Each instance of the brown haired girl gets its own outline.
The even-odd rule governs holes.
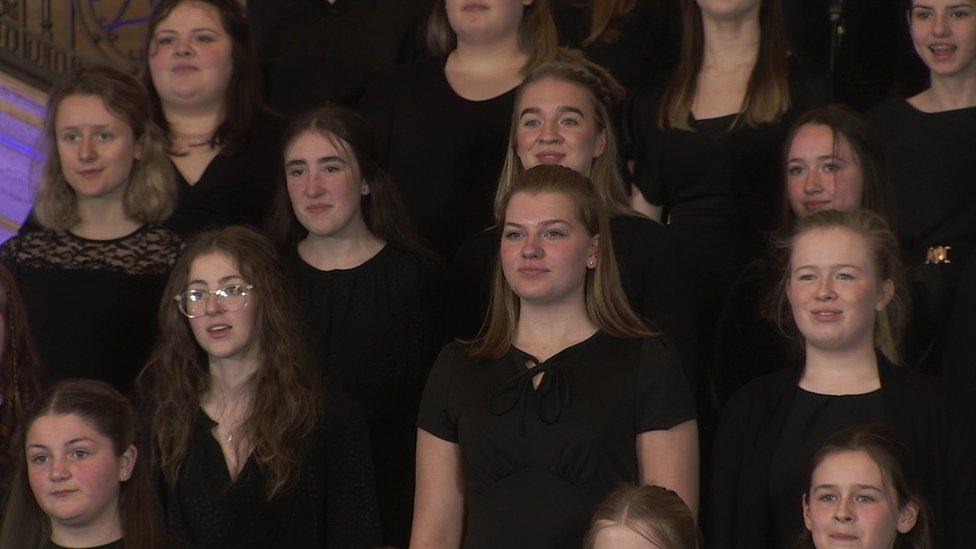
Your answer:
[[[479,547],[578,547],[583,541],[587,519],[600,501],[620,483],[656,483],[673,488],[697,509],[697,431],[694,407],[674,355],[662,338],[651,333],[627,305],[621,289],[605,207],[591,182],[570,168],[539,165],[521,174],[497,204],[496,215],[503,228],[495,270],[492,307],[486,330],[474,344],[448,344],[435,363],[424,392],[418,426],[417,491],[412,544],[418,546]]]
[[[165,533],[145,456],[141,456],[136,446],[136,420],[127,399],[103,382],[84,380],[61,382],[40,396],[20,425],[16,444],[18,457],[0,531],[0,549],[87,547],[151,549],[176,546]]]
[[[688,507],[674,491],[654,485],[625,486],[612,493],[601,505],[592,517],[584,549],[617,549],[623,547],[631,549],[701,549],[700,535],[695,519]]]
[[[514,91],[529,69],[556,56],[558,50],[555,29],[546,0],[436,0],[431,12],[428,29],[428,41],[435,58],[400,67],[377,79],[364,96],[359,106],[378,133],[380,149],[392,178],[404,196],[408,212],[420,234],[433,250],[450,260],[462,240],[491,224],[491,203],[505,151],[506,122],[513,105]]]
[[[781,327],[803,345],[803,363],[757,378],[736,393],[725,407],[715,442],[713,461],[711,526],[706,530],[708,547],[788,547],[803,530],[796,501],[809,486],[803,485],[805,467],[810,457],[833,434],[844,427],[883,423],[893,429],[897,440],[908,447],[921,492],[933,505],[933,534],[937,547],[971,547],[976,541],[971,525],[976,515],[972,504],[976,489],[976,431],[971,427],[972,415],[940,381],[898,365],[907,307],[896,238],[879,215],[865,211],[843,212],[829,209],[798,220],[780,242],[781,260],[780,281],[773,295]]]
[[[277,220],[287,227],[277,227],[285,269],[316,345],[318,367],[329,376],[330,385],[351,395],[364,407],[369,425],[385,543],[394,546],[408,545],[413,491],[415,425],[421,392],[432,362],[446,341],[442,297],[444,276],[440,267],[417,243],[394,185],[378,164],[375,137],[363,118],[349,110],[329,106],[301,116],[291,124],[284,137],[282,180],[278,191]]]
[[[168,527],[194,545],[219,546],[328,545],[363,548],[378,541],[371,467],[365,430],[358,407],[339,395],[330,395],[323,404],[318,377],[313,373],[304,330],[300,324],[292,290],[286,286],[271,243],[256,232],[240,226],[200,233],[181,257],[171,274],[160,309],[160,334],[154,354],[141,375],[140,386],[152,415],[150,444],[155,464],[161,472]]]
[[[44,133],[48,143],[47,158],[33,212],[34,222],[0,248],[0,260],[10,269],[21,291],[31,333],[39,355],[52,378],[88,377],[106,381],[123,392],[129,391],[140,364],[146,361],[155,329],[154,311],[168,272],[180,250],[180,239],[160,224],[174,208],[175,198],[172,170],[165,157],[163,137],[151,118],[151,107],[146,91],[136,79],[115,68],[95,66],[72,72],[49,97]]]
[[[155,4],[148,27],[143,80],[150,92],[156,121],[166,133],[169,157],[176,170],[179,199],[175,212],[167,222],[168,227],[185,237],[204,229],[237,224],[262,225],[272,196],[279,136],[283,122],[264,108],[261,97],[261,75],[241,3],[234,0],[163,0]]]

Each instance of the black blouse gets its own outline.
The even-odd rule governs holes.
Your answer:
[[[459,96],[450,85],[445,74],[446,58],[436,58],[402,66],[377,79],[364,96],[359,108],[377,131],[381,152],[388,160],[389,174],[402,193],[414,225],[435,251],[449,260],[465,238],[491,225],[492,204],[505,155],[514,102],[514,89],[493,98],[481,101],[472,101]]]
[[[44,367],[53,380],[71,378],[91,378],[106,381],[125,393],[131,392],[133,381],[147,360],[156,334],[156,314],[168,275],[181,250],[182,243],[174,233],[162,226],[146,225],[129,235],[113,240],[89,240],[70,233],[45,230],[28,231],[7,241],[0,250],[0,258],[15,278],[22,295],[32,336]]]
[[[450,343],[440,354],[425,387],[418,426],[438,438],[460,445],[465,489],[465,519],[464,548],[559,548],[580,547],[590,515],[605,496],[620,484],[639,482],[635,440],[640,433],[671,428],[695,417],[694,405],[674,355],[661,338],[625,340],[598,332],[588,339],[564,350],[543,362],[513,347],[507,355],[497,360],[479,360],[471,358],[465,345]],[[531,377],[544,372],[539,388],[533,388]]]

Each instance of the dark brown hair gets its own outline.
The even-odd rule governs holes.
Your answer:
[[[555,58],[559,49],[557,31],[550,10],[548,0],[534,0],[530,5],[525,6],[518,32],[518,44],[521,51],[529,57],[522,71],[526,71],[537,65]],[[445,56],[452,52],[457,46],[457,37],[450,24],[446,11],[445,0],[436,0],[428,17],[427,38],[428,47],[434,55]]]
[[[264,108],[262,93],[262,78],[258,58],[253,45],[246,17],[240,2],[236,0],[160,0],[153,9],[148,26],[142,75],[144,84],[148,88],[156,121],[168,137],[172,138],[170,127],[163,112],[161,99],[154,86],[148,60],[155,50],[155,29],[178,6],[187,2],[195,2],[212,7],[218,12],[223,29],[232,41],[232,72],[224,100],[222,118],[209,144],[215,147],[220,146],[229,151],[237,150],[246,142],[252,127],[255,112]]]
[[[783,155],[784,175],[788,174],[789,153],[798,132],[804,127],[810,125],[821,125],[830,128],[833,134],[834,151],[838,150],[842,138],[848,143],[862,174],[862,188],[860,208],[878,213],[890,226],[895,226],[894,211],[891,205],[890,187],[887,174],[884,145],[878,129],[872,120],[847,105],[833,104],[808,111],[795,120],[784,142]],[[784,192],[782,211],[783,226],[792,223],[796,216],[790,206],[788,198]]]
[[[234,259],[243,278],[254,287],[251,294],[256,302],[254,330],[260,365],[248,382],[252,399],[243,427],[253,447],[253,456],[267,477],[266,491],[268,500],[287,487],[297,476],[301,462],[301,444],[316,426],[321,408],[321,386],[313,371],[305,334],[292,294],[286,287],[278,259],[270,240],[246,227],[232,226],[196,235],[174,267],[163,294],[159,312],[159,336],[150,360],[139,376],[138,386],[142,395],[155,406],[151,437],[153,456],[169,485],[175,485],[191,444],[194,424],[200,405],[200,397],[209,390],[211,382],[207,358],[192,333],[188,320],[179,310],[174,297],[186,289],[191,265],[199,256],[221,251]]]
[[[496,205],[495,216],[497,225],[502,228],[510,199],[517,193],[536,195],[540,193],[560,193],[570,198],[575,205],[577,218],[590,235],[600,235],[597,251],[597,266],[593,269],[587,269],[585,283],[585,308],[588,316],[601,330],[616,337],[629,338],[647,337],[655,335],[632,310],[622,290],[617,262],[614,254],[607,210],[593,183],[572,169],[556,165],[540,165],[521,172]],[[490,305],[485,329],[471,347],[470,355],[477,358],[499,358],[508,352],[519,320],[520,301],[503,274],[500,257],[495,264]]]
[[[909,298],[904,278],[904,267],[901,261],[901,250],[897,239],[889,226],[879,214],[865,210],[846,212],[834,210],[824,210],[807,217],[797,219],[792,226],[782,230],[773,238],[772,245],[774,252],[775,272],[779,273],[778,280],[765,305],[766,314],[786,337],[795,343],[802,343],[802,337],[797,329],[787,295],[790,278],[792,252],[799,237],[810,231],[824,229],[846,229],[864,237],[868,244],[871,261],[881,281],[891,280],[894,288],[893,296],[884,309],[877,313],[874,330],[875,347],[893,363],[901,363],[900,347],[907,323],[909,307]]]
[[[674,491],[655,485],[625,486],[613,492],[598,508],[591,519],[589,531],[584,542],[584,549],[593,549],[598,533],[604,528],[612,526],[625,526],[649,541],[669,549],[701,549],[700,534],[693,515],[685,503]]]
[[[761,0],[759,18],[761,30],[758,56],[752,70],[736,123],[742,122],[749,126],[778,121],[791,105],[791,97],[788,79],[788,51],[784,20],[779,0]],[[666,86],[659,108],[657,120],[658,126],[665,129],[673,128],[691,130],[688,119],[697,89],[698,78],[703,66],[704,48],[704,33],[701,9],[696,0],[682,0],[682,43],[680,61],[677,71]]]
[[[910,458],[906,449],[897,442],[890,430],[880,425],[866,425],[846,428],[832,435],[814,455],[808,468],[803,498],[809,504],[810,491],[814,471],[826,458],[840,453],[851,452],[864,452],[876,463],[881,472],[884,485],[895,499],[891,502],[897,512],[913,501],[918,507],[918,513],[915,525],[907,534],[898,533],[894,545],[895,549],[932,549],[930,520],[928,504],[917,490],[913,479],[910,474]],[[811,533],[806,531],[796,545],[796,549],[814,549]]]
[[[362,196],[360,205],[363,219],[370,232],[378,238],[411,250],[430,255],[420,244],[407,215],[400,193],[380,164],[378,147],[375,133],[364,118],[351,110],[334,106],[327,106],[302,114],[290,124],[283,135],[281,161],[278,173],[279,183],[275,199],[274,214],[269,221],[269,233],[281,253],[291,252],[308,233],[295,215],[288,193],[285,178],[285,155],[292,144],[305,132],[316,132],[330,141],[341,155],[351,156],[352,163],[358,165],[360,177],[369,185],[369,194]]]
[[[19,457],[15,467],[10,494],[4,511],[3,524],[0,534],[0,549],[18,549],[43,546],[51,535],[51,521],[39,506],[29,485],[24,447],[27,433],[37,418],[47,415],[75,415],[89,424],[102,435],[110,439],[116,456],[120,456],[136,442],[136,423],[133,411],[128,400],[105,382],[91,380],[61,381],[39,397],[20,427],[16,441]],[[120,485],[119,508],[125,547],[142,549],[160,547],[165,534],[162,518],[149,475],[149,469],[143,456],[137,454],[130,478]]]
[[[32,404],[45,385],[46,376],[39,359],[28,327],[26,314],[20,293],[12,276],[6,267],[0,264],[0,311],[3,315],[3,333],[0,337],[5,346],[0,350],[0,470],[6,470],[10,458],[8,451],[16,430],[23,423]],[[16,458],[22,457],[17,451]]]
[[[637,0],[591,0],[591,23],[589,35],[583,40],[582,45],[587,46],[597,41],[612,43],[617,41],[620,36],[620,31],[615,24],[618,18],[631,12],[637,4]]]
[[[107,66],[84,66],[70,73],[52,92],[48,100],[44,134],[47,145],[46,161],[34,207],[34,216],[41,225],[51,230],[67,230],[81,221],[76,208],[76,194],[65,179],[57,145],[56,116],[61,103],[70,96],[92,96],[101,99],[106,109],[130,127],[137,147],[141,152],[140,158],[135,160],[122,199],[125,216],[141,223],[156,223],[165,220],[176,206],[176,189],[173,168],[165,153],[165,139],[160,129],[154,122],[147,90],[133,77],[117,69]]]

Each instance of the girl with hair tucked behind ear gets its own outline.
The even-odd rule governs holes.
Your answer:
[[[417,482],[412,547],[514,547],[556,548],[581,546],[587,520],[600,501],[620,483],[655,483],[673,488],[697,509],[697,430],[694,406],[675,356],[663,338],[647,329],[626,303],[619,281],[606,207],[592,182],[568,167],[536,166],[519,175],[495,206],[498,224],[503,226],[494,273],[492,303],[486,329],[474,343],[449,343],[436,361],[426,384],[418,423]]]
[[[781,329],[802,347],[803,362],[757,378],[738,391],[725,406],[714,444],[711,519],[705,534],[709,548],[788,547],[804,529],[795,502],[808,487],[803,484],[806,464],[825,441],[842,428],[878,423],[889,426],[897,440],[908,448],[921,492],[933,506],[933,537],[936,547],[976,547],[976,532],[970,527],[976,519],[976,439],[971,406],[938,380],[898,365],[907,305],[897,240],[883,219],[873,212],[825,210],[796,220],[777,240],[779,281],[769,299]]]
[[[160,225],[173,210],[176,198],[172,170],[165,156],[165,140],[153,120],[147,91],[136,79],[112,67],[90,66],[74,71],[50,93],[44,130],[48,152],[30,224],[0,248],[0,258],[19,285],[32,337],[41,360],[52,379],[83,377],[105,380],[121,391],[129,392],[139,368],[148,356],[155,328],[155,309],[167,275],[180,250],[181,240],[171,231]]]
[[[63,547],[88,547],[153,549],[179,546],[165,532],[145,457],[136,448],[136,420],[128,400],[105,383],[90,380],[60,382],[39,397],[19,428],[16,451],[18,458],[0,532],[0,549],[59,549]]]

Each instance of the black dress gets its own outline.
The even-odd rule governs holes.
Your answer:
[[[652,83],[659,82],[677,65],[681,41],[681,22],[679,1],[671,0],[643,0],[636,3],[631,11],[615,18],[610,26],[616,36],[611,40],[599,39],[588,44],[582,44],[590,34],[592,22],[592,0],[551,0],[550,7],[558,31],[560,44],[566,47],[582,50],[588,59],[604,67],[623,85],[630,91],[638,90]]]
[[[661,338],[622,340],[598,332],[588,339],[564,350],[542,363],[514,347],[500,360],[475,360],[468,356],[467,346],[450,343],[437,359],[425,389],[418,426],[438,438],[460,445],[465,493],[465,517],[464,548],[565,548],[581,546],[588,519],[602,499],[622,483],[639,483],[635,437],[647,431],[668,429],[696,417],[693,403],[674,356]],[[533,389],[531,378],[545,372],[538,389]]]
[[[285,120],[275,115],[259,111],[255,116],[249,136],[244,144],[235,150],[223,150],[210,162],[197,182],[191,185],[174,165],[178,195],[176,209],[164,224],[183,238],[188,238],[203,230],[220,228],[232,225],[247,225],[260,229],[265,223],[277,183],[283,176],[279,173],[282,169],[282,153],[279,140],[284,129]]]
[[[946,330],[960,276],[970,255],[976,250],[976,187],[973,183],[976,172],[976,155],[972,152],[976,137],[976,107],[936,113],[926,113],[916,109],[902,98],[879,105],[869,113],[882,130],[891,185],[895,202],[898,233],[910,271],[913,306],[906,346],[906,357],[909,365],[930,373],[939,373]],[[928,248],[937,246],[950,246],[949,263],[925,264]]]
[[[388,243],[381,251],[360,266],[345,270],[321,271],[309,265],[296,252],[285,258],[284,265],[311,331],[320,366],[326,374],[330,385],[351,395],[362,405],[369,426],[385,543],[406,546],[409,540],[412,512],[417,410],[424,382],[438,351],[448,339],[443,316],[443,272],[432,260]]]
[[[165,283],[181,249],[181,241],[173,232],[161,226],[147,225],[126,236],[110,240],[89,240],[70,233],[45,230],[28,231],[7,241],[0,250],[0,259],[14,276],[22,295],[30,330],[42,362],[52,380],[71,378],[91,378],[108,382],[124,393],[131,392],[133,381],[146,362],[156,334],[156,315]]]
[[[663,332],[674,345],[689,385],[695,386],[697,371],[697,326],[691,289],[681,275],[681,256],[668,230],[657,222],[635,215],[620,215],[610,220],[613,247],[621,277],[621,283],[633,311],[648,321],[652,328]],[[493,228],[476,234],[466,240],[458,250],[450,269],[451,315],[454,335],[461,339],[471,339],[479,333],[488,311],[493,270],[498,256],[500,232]]]
[[[762,549],[777,546],[773,507],[789,500],[788,496],[771,498],[775,471],[791,465],[776,463],[778,447],[790,459],[804,459],[808,457],[786,446],[795,442],[786,438],[792,413],[803,408],[804,394],[798,385],[803,368],[794,366],[755,379],[736,393],[723,410],[713,452],[710,499],[711,511],[705,523],[706,546],[710,548]],[[976,533],[971,526],[976,520],[976,434],[970,402],[935,378],[892,364],[878,353],[878,372],[880,379],[881,419],[894,433],[895,439],[907,448],[911,462],[910,473],[931,507],[933,547],[957,548],[976,547]],[[848,413],[840,425],[876,423],[877,403],[868,402],[856,414]],[[801,515],[800,493],[795,493],[792,505],[798,519]],[[785,477],[779,474],[778,487],[786,486]],[[810,433],[803,439],[811,442],[816,433]],[[812,423],[807,423],[815,430],[826,431]]]
[[[493,200],[505,155],[514,102],[514,89],[493,98],[482,101],[471,101],[457,95],[445,76],[446,58],[441,57],[402,66],[378,78],[363,97],[359,108],[376,130],[381,152],[388,160],[388,172],[404,197],[411,219],[421,235],[436,252],[449,259],[465,238],[491,225]]]
[[[331,393],[327,396],[324,418],[311,436],[305,440],[301,465],[294,483],[268,502],[266,494],[266,475],[251,455],[235,480],[231,480],[222,451],[211,431],[217,424],[202,411],[198,410],[187,454],[175,486],[171,486],[160,477],[159,483],[168,529],[195,547],[302,548],[338,547],[356,549],[370,548],[378,544],[379,536],[367,435],[360,409],[349,397]]]
[[[336,0],[332,2],[317,0],[250,0],[247,5],[248,21],[265,77],[265,91],[272,109],[288,115],[296,115],[329,102],[349,108],[354,108],[367,87],[378,74],[399,65],[425,57],[423,35],[431,0]]]

